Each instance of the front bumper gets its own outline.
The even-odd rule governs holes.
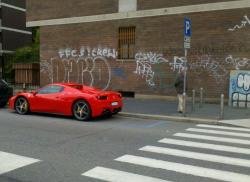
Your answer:
[[[10,109],[14,109],[14,104],[16,97],[17,96],[14,96],[10,98],[9,101],[9,107]]]

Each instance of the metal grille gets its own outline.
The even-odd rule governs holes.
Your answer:
[[[135,50],[134,52],[135,46],[135,27],[120,27],[119,30],[119,41],[118,46],[119,44],[118,51],[118,58],[121,59],[134,59],[135,55]]]

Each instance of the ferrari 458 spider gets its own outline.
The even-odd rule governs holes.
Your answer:
[[[116,114],[121,111],[123,105],[122,102],[122,98],[121,94],[117,92],[105,91],[82,85],[78,84],[70,83],[57,83],[55,84],[50,84],[34,92],[29,93],[27,92],[18,93],[17,95],[12,97],[9,101],[10,108],[15,110],[19,114],[25,115],[29,112],[53,113],[62,115],[73,116],[78,120],[85,121],[91,118],[103,115],[110,114]]]

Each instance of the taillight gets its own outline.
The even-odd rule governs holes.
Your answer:
[[[96,98],[99,100],[107,100],[107,96],[97,96]]]

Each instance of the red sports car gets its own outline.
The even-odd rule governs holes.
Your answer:
[[[18,93],[16,96],[12,97],[9,101],[10,108],[16,110],[17,113],[23,115],[29,112],[34,112],[53,113],[62,115],[73,116],[78,120],[85,121],[91,118],[107,114],[116,114],[122,110],[123,103],[121,94],[117,92],[105,91],[82,85],[78,84],[70,83],[56,83],[54,84],[50,84],[34,92],[29,93],[27,92]]]

